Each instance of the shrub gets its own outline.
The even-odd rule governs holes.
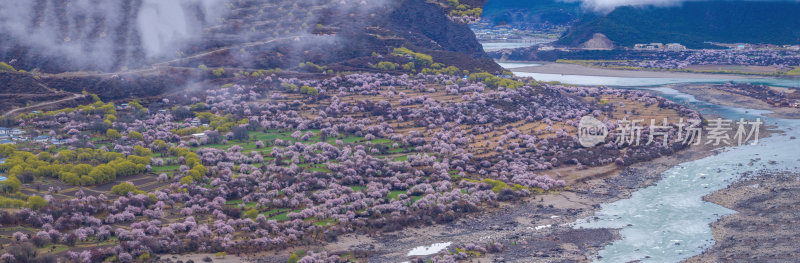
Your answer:
[[[304,71],[312,73],[321,73],[326,71],[328,67],[318,65],[312,62],[304,62],[306,63],[301,63],[299,64],[299,68],[303,71]]]
[[[398,56],[411,56],[414,61],[416,65],[426,66],[431,65],[433,64],[433,60],[432,56],[426,54],[413,52],[409,49],[404,47],[399,47],[401,48],[395,48],[392,53]]]
[[[318,95],[319,93],[319,92],[316,88],[308,86],[302,86],[299,91],[302,94],[314,95]]]
[[[0,71],[16,71],[16,69],[12,66],[4,62],[0,62]]]
[[[117,130],[113,129],[108,129],[106,132],[106,137],[111,140],[115,140],[121,138],[121,135]]]
[[[375,68],[383,70],[395,70],[400,66],[396,63],[389,62],[385,61],[381,61],[383,62],[380,62],[376,65],[373,67]]]
[[[218,68],[212,71],[213,75],[217,76],[215,77],[220,77],[224,75],[225,73],[225,72],[224,68]]]
[[[114,186],[111,188],[111,192],[118,195],[123,196],[127,195],[129,193],[140,193],[140,191],[136,189],[136,187],[132,184],[128,182],[124,182]]]
[[[31,195],[33,196],[29,196],[27,200],[28,206],[29,207],[34,210],[37,210],[47,205],[48,201],[43,198],[39,196]]]

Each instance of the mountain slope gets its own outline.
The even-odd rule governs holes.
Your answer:
[[[286,71],[304,71],[297,65],[310,62],[338,71],[374,70],[369,67],[378,57],[391,55],[393,49],[401,47],[432,56],[433,61],[475,72],[499,73],[503,69],[487,56],[467,24],[453,22],[447,15],[447,10],[438,3],[424,0],[370,1],[342,0],[219,0],[185,1],[188,5],[163,7],[158,0],[91,1],[60,5],[46,0],[0,3],[0,15],[19,10],[20,16],[0,18],[0,24],[9,26],[0,28],[0,61],[8,61],[14,68],[32,72],[51,88],[77,92],[84,90],[98,94],[105,99],[117,99],[132,96],[148,96],[204,79],[231,76],[240,71],[254,71],[280,68]],[[169,17],[149,17],[147,12],[181,16],[180,22],[190,26],[171,28]],[[212,75],[211,70],[227,69],[228,74]],[[483,0],[471,0],[472,5],[481,6]],[[152,25],[146,24],[159,19],[167,19]],[[217,19],[210,19],[214,12]],[[97,3],[97,10],[91,9]]]
[[[116,2],[57,3],[43,0],[0,3],[0,13],[7,18],[0,18],[0,40],[5,43],[0,49],[0,60],[13,61],[15,68],[53,73],[86,70],[113,72],[164,64],[196,67],[200,63],[219,67],[268,68],[292,68],[303,62],[330,64],[370,55],[374,52],[384,54],[393,48],[402,46],[425,53],[431,53],[437,61],[471,70],[497,71],[501,69],[487,57],[467,25],[450,21],[443,7],[436,3],[423,0],[382,1],[326,0],[227,0],[175,1],[184,5],[165,4],[156,0],[127,0]]]
[[[800,43],[800,21],[797,17],[800,12],[800,2],[760,2],[738,1],[715,1],[711,2],[686,2],[682,6],[670,7],[619,7],[607,15],[587,14],[564,35],[556,44],[576,46],[590,39],[597,32],[605,35],[619,46],[630,47],[637,43],[666,42],[679,42],[691,48],[707,47],[706,41],[726,43],[745,42],[750,43],[792,44]]]

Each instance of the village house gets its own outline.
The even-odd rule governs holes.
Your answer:
[[[51,136],[45,135],[41,135],[36,137],[32,140],[35,142],[48,142],[51,138]]]
[[[0,135],[6,134],[10,134],[11,129],[4,127],[0,127]]]
[[[0,139],[0,144],[17,144],[14,141],[6,139]]]
[[[543,46],[538,49],[540,51],[552,51],[556,49],[552,46]]]
[[[118,110],[125,110],[129,108],[129,104],[125,103],[119,105],[115,108]]]
[[[200,120],[198,119],[200,118],[193,118],[190,122],[191,125],[194,126],[198,126],[202,124]]]
[[[10,131],[11,136],[12,135],[20,135],[25,134],[25,131],[22,130],[17,128],[15,128]]]

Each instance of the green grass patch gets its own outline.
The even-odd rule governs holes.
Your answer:
[[[152,172],[157,173],[172,171],[176,171],[179,170],[180,166],[181,165],[170,165],[166,166],[160,166],[152,167]]]
[[[377,138],[379,139],[374,139],[371,141],[369,141],[373,144],[392,144],[393,142],[391,140],[383,138]]]
[[[48,254],[54,254],[63,252],[69,249],[69,247],[65,245],[61,244],[51,244],[37,249],[39,253]]]
[[[228,200],[227,202],[226,200],[226,205],[237,206],[243,203],[243,200]],[[257,203],[255,202],[249,202],[245,204],[245,208],[252,208],[257,206]]]
[[[406,155],[402,155],[404,156],[399,156],[394,158],[393,160],[395,161],[399,161],[403,162],[408,160],[408,156]]]
[[[278,208],[276,209],[270,210],[262,213],[260,213],[266,216],[268,220],[285,221],[289,220],[288,215],[291,212],[299,212],[302,210],[295,210],[289,211],[289,209],[285,208]]]
[[[352,189],[354,190],[352,191],[358,192],[364,189],[366,189],[366,187],[364,186],[347,186],[350,187]]]
[[[335,220],[330,218],[322,219],[317,219],[316,217],[312,217],[304,220],[304,221],[308,222],[313,221],[313,223],[311,224],[318,226],[327,226],[335,224],[336,221]]]
[[[332,171],[326,168],[315,167],[311,167],[307,170],[314,172],[319,172],[328,173]]]
[[[395,191],[390,191],[390,193],[386,196],[391,200],[398,200],[400,194],[406,194],[407,192],[408,191],[398,190],[393,190]]]

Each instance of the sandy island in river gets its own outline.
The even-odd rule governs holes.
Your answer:
[[[514,68],[515,72],[538,73],[552,74],[573,75],[598,76],[609,77],[655,78],[680,78],[703,79],[735,79],[758,78],[751,76],[727,74],[708,74],[679,72],[657,71],[627,70],[606,69],[572,64],[558,63],[547,63],[535,62],[543,65],[537,66]]]

